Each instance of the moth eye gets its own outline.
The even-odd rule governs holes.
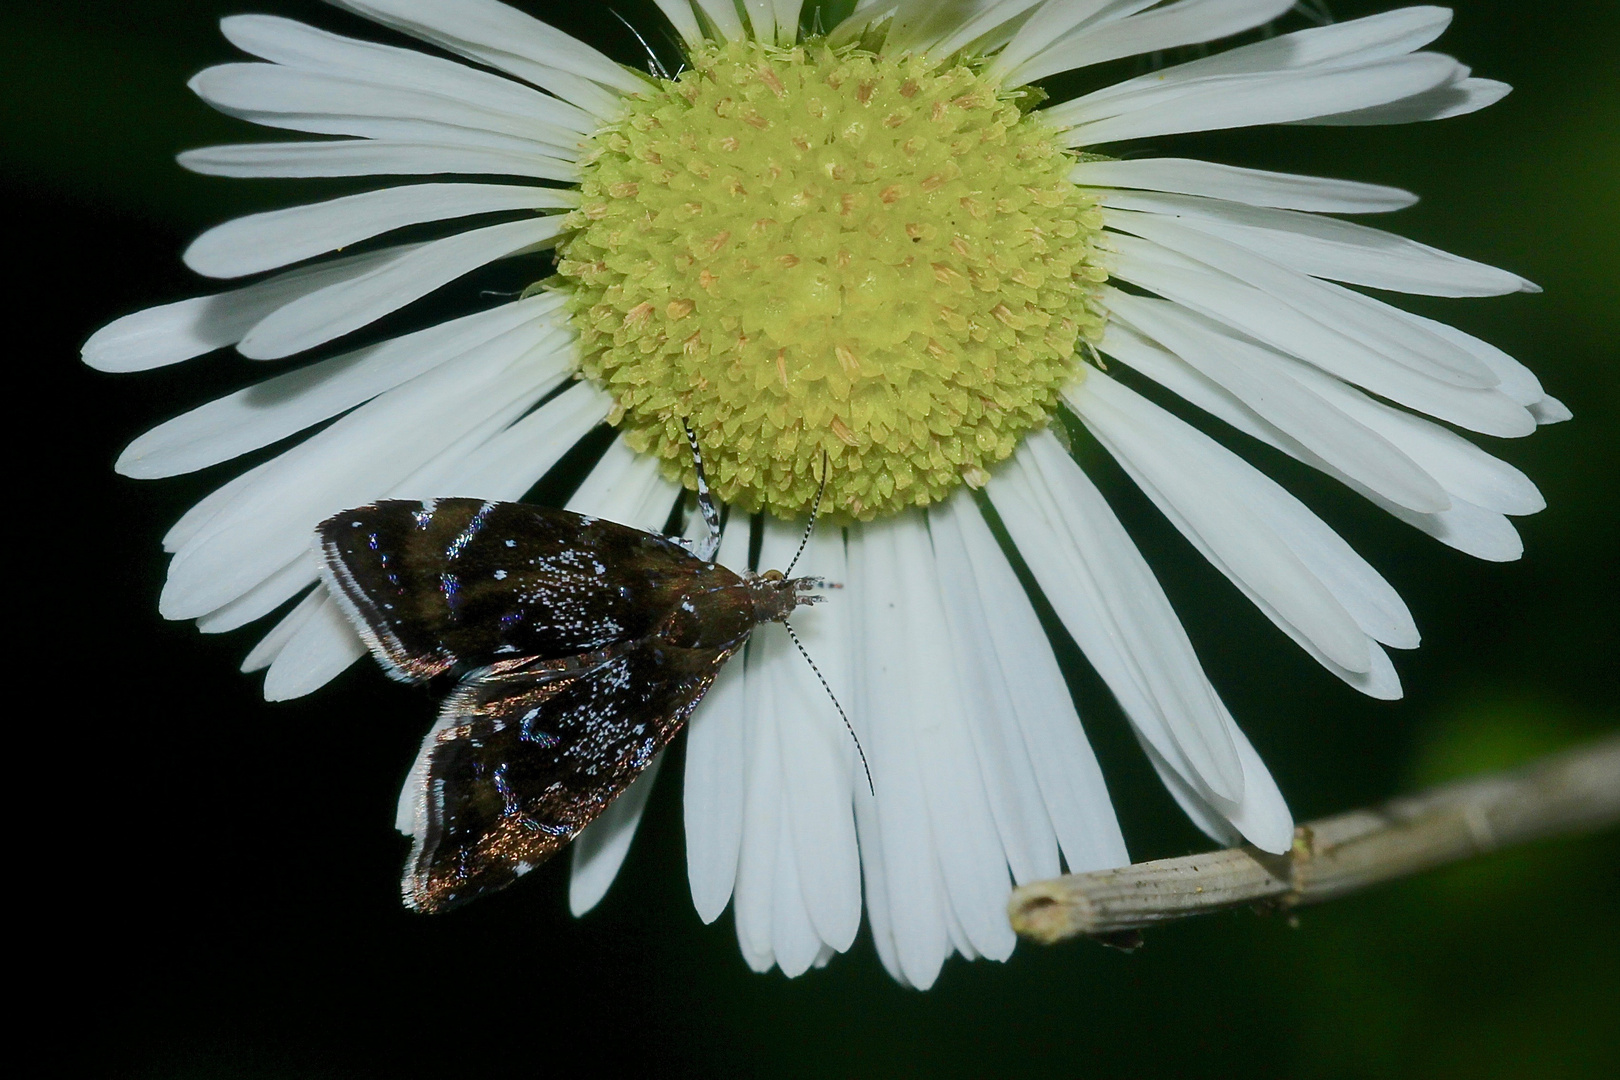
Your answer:
[[[784,580],[785,575],[779,570],[772,569],[764,572],[761,576],[764,581],[776,582]]]

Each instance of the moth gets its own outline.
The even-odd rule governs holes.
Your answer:
[[[690,435],[707,535],[693,543],[550,507],[462,498],[380,502],[339,513],[317,526],[324,581],[386,673],[403,682],[420,683],[447,676],[457,679],[427,736],[408,784],[414,785],[413,846],[401,884],[405,904],[421,912],[439,912],[505,887],[558,852],[605,809],[674,737],[727,662],[763,622],[784,622],[797,607],[821,601],[822,579],[774,571],[738,574],[716,563],[720,519],[704,480],[697,442]]]

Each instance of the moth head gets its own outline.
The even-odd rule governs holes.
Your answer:
[[[748,587],[754,606],[754,617],[757,623],[771,621],[784,622],[798,606],[820,603],[827,599],[817,591],[836,586],[819,577],[787,578],[780,570],[769,570],[749,578]]]

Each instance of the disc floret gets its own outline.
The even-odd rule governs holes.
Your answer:
[[[810,43],[789,50],[737,41],[696,52],[687,71],[628,101],[624,118],[595,137],[559,270],[570,286],[583,373],[613,394],[613,416],[633,448],[662,457],[669,474],[693,478],[682,418],[697,432],[719,497],[744,509],[803,514],[818,491],[824,452],[831,466],[825,505],[859,519],[942,498],[963,481],[978,485],[1026,432],[1046,422],[1061,387],[1079,375],[1079,343],[1100,337],[1104,317],[1094,298],[1105,275],[1093,247],[1103,224],[1094,199],[1066,180],[1073,161],[1039,120],[972,67]]]

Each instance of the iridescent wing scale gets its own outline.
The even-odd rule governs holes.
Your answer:
[[[506,886],[565,846],[616,797],[678,732],[732,651],[667,649],[645,644],[611,647],[563,660],[498,666],[471,673],[450,696],[424,744],[414,799],[413,847],[402,888],[407,905],[421,911],[441,911]]]
[[[394,678],[414,683],[516,657],[558,659],[644,637],[683,596],[741,583],[730,571],[698,559],[671,539],[563,510],[524,504],[449,498],[431,502],[387,501],[343,512],[321,524],[317,530],[326,580],[375,655]]]

